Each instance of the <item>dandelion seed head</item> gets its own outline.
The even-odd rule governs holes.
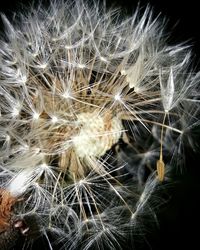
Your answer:
[[[94,246],[100,249],[121,249],[120,237],[130,237],[129,232],[133,232],[140,225],[135,218],[137,214],[155,218],[153,203],[156,207],[160,205],[156,192],[160,185],[165,188],[165,183],[158,181],[156,163],[161,158],[169,170],[161,172],[167,175],[171,168],[183,163],[184,141],[186,137],[194,145],[190,130],[199,125],[199,75],[189,71],[190,53],[188,47],[182,45],[170,46],[166,43],[163,28],[158,19],[154,20],[151,10],[148,6],[143,14],[139,7],[131,17],[124,17],[116,10],[108,10],[93,1],[89,4],[81,0],[73,1],[54,1],[48,7],[32,7],[14,18],[18,23],[11,23],[3,14],[2,17],[6,31],[0,42],[0,209],[0,231],[9,220],[15,210],[19,215],[33,212],[44,219],[43,236],[52,244],[46,231],[56,232],[63,244],[63,249],[73,250],[78,249],[89,250]],[[16,207],[15,203],[18,198],[23,199]],[[2,189],[6,195],[2,197]],[[135,221],[130,224],[130,219]],[[124,228],[128,229],[124,234]]]

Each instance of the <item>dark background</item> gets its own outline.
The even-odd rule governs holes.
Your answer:
[[[200,249],[200,229],[199,231],[200,223],[200,161],[199,150],[193,152],[186,148],[185,152],[186,156],[186,165],[184,169],[183,174],[178,176],[173,186],[169,189],[170,195],[170,202],[163,207],[158,215],[159,223],[157,230],[147,230],[145,238],[141,238],[144,244],[137,244],[141,245],[141,249],[163,250],[168,249],[174,249],[178,250],[187,249]],[[185,41],[192,46],[193,54],[193,60],[196,70],[200,69],[200,9],[198,6],[198,1],[192,0],[188,1],[174,0],[141,0],[139,5],[144,6],[148,3],[153,7],[155,18],[159,13],[168,19],[167,28],[167,32],[171,33],[170,43],[174,44]],[[130,15],[134,10],[138,3],[138,1],[134,0],[130,1],[126,0],[107,0],[107,5],[113,5],[117,7],[122,7],[125,14]],[[0,11],[5,13],[9,16],[11,16],[12,11],[16,11],[20,5],[19,3],[28,3],[33,1],[24,0],[18,1],[5,0],[5,4],[0,3]],[[196,131],[195,139],[200,143],[200,129]],[[127,243],[123,249],[132,249]],[[138,245],[137,249],[140,249]]]

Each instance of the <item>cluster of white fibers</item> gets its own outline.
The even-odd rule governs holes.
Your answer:
[[[155,208],[163,202],[156,192],[171,180],[169,172],[184,165],[183,143],[189,143],[193,148],[191,129],[198,125],[199,99],[199,74],[190,71],[191,54],[187,46],[183,45],[169,46],[163,31],[163,23],[152,17],[152,11],[148,6],[142,14],[138,7],[130,18],[125,18],[117,10],[107,10],[95,2],[71,1],[52,1],[48,8],[40,6],[14,15],[12,23],[2,14],[5,30],[0,42],[0,218],[0,244],[5,233],[12,226],[14,219],[33,215],[40,224],[38,228],[48,241],[49,249],[53,249],[55,241],[49,239],[49,234],[54,235],[53,239],[62,243],[62,249],[72,250],[77,249],[123,249],[124,241],[143,227],[143,218],[150,217],[155,218]],[[21,228],[22,234],[31,230],[31,225],[24,230],[22,221],[14,224],[16,228]]]

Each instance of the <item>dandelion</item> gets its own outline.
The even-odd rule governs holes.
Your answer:
[[[190,50],[182,45],[169,46],[164,38],[158,19],[153,19],[151,10],[148,6],[143,14],[137,8],[133,17],[125,18],[117,10],[108,10],[93,2],[92,7],[81,1],[53,1],[48,8],[40,7],[34,8],[15,16],[13,24],[2,14],[6,34],[0,41],[0,215],[0,245],[6,243],[5,234],[14,230],[15,234],[26,238],[26,242],[32,242],[42,234],[51,250],[55,244],[62,244],[61,249],[123,249],[123,243],[133,231],[140,227],[143,216],[156,217],[154,206],[158,207],[163,201],[155,196],[156,192],[170,180],[170,170],[176,168],[183,156],[180,149],[183,145],[183,138],[188,138],[192,147],[191,129],[199,124],[199,102],[198,89],[199,75],[189,70]],[[10,249],[9,243],[4,249]]]

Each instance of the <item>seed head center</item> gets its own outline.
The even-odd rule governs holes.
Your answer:
[[[77,120],[79,124],[80,128],[78,135],[73,138],[74,146],[76,152],[79,157],[83,158],[88,156],[93,157],[100,157],[104,155],[113,145],[117,143],[121,136],[123,127],[122,126],[122,122],[117,117],[113,117],[109,111],[107,114],[101,115],[97,113],[85,113],[79,114]]]

